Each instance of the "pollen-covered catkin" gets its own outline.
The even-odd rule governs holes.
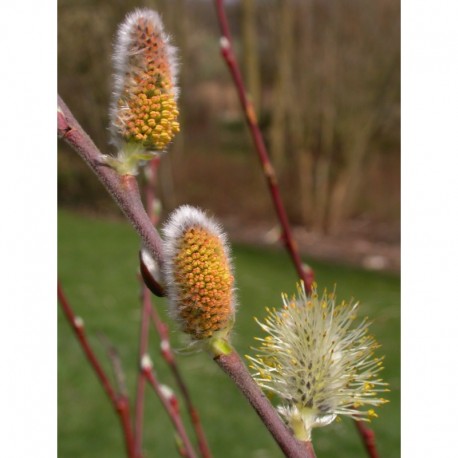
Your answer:
[[[123,149],[135,146],[146,151],[163,151],[179,130],[177,99],[178,92],[176,77],[177,73],[176,50],[170,43],[170,38],[166,35],[160,16],[154,11],[147,9],[138,9],[128,15],[119,28],[115,45],[114,60],[115,79],[111,112],[111,131],[114,143]]]
[[[180,324],[183,331],[197,340],[207,339],[219,333],[229,329],[232,324],[235,306],[234,289],[234,280],[228,246],[224,235],[218,225],[198,209],[188,206],[182,206],[173,213],[164,228],[165,274],[171,314]]]
[[[334,294],[325,292],[320,299],[315,284],[309,297],[302,284],[298,291],[298,297],[290,299],[283,295],[283,307],[279,309],[268,309],[264,322],[256,321],[267,334],[262,338],[254,356],[248,356],[255,380],[265,390],[276,394],[280,400],[279,411],[298,439],[310,441],[312,428],[329,424],[339,415],[346,415],[359,420],[366,420],[376,416],[373,408],[386,402],[379,393],[387,391],[386,384],[378,376],[382,366],[382,358],[374,357],[374,352],[379,346],[373,337],[368,334],[369,323],[365,318],[357,326],[352,326],[357,317],[358,303],[336,302]],[[372,407],[365,410],[366,405]]]

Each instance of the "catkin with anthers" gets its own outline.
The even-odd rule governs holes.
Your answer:
[[[178,321],[183,331],[196,340],[202,340],[210,338],[217,334],[224,333],[230,329],[234,318],[235,306],[234,280],[229,250],[225,236],[218,224],[208,217],[201,210],[188,206],[182,206],[172,214],[163,229],[164,237],[164,270],[171,315]]]

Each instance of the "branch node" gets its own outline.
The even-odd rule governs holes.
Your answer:
[[[248,119],[249,122],[253,125],[257,124],[258,123],[256,113],[253,105],[251,101],[249,99],[247,102],[246,111],[246,115]]]
[[[265,162],[267,163],[263,164],[263,169],[266,176],[271,183],[277,185],[277,180],[275,172],[273,167],[271,163],[269,162]]]
[[[230,41],[229,41],[227,37],[223,36],[221,36],[220,39],[220,46],[222,51],[228,51],[231,47]]]
[[[149,371],[152,369],[153,365],[153,363],[149,355],[145,353],[141,358],[141,361],[140,365],[142,370],[145,371]]]
[[[81,317],[77,316],[76,316],[73,321],[76,328],[79,329],[84,329],[84,321]]]

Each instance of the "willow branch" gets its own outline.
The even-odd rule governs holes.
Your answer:
[[[177,363],[170,344],[168,327],[160,318],[153,304],[150,308],[150,313],[151,319],[160,337],[160,343],[161,353],[165,361],[169,366],[179,390],[182,395],[196,435],[200,452],[203,458],[211,458],[211,453],[198,412],[192,401],[191,396]]]
[[[316,458],[311,443],[306,443],[296,440],[290,431],[281,419],[272,405],[267,399],[251,376],[237,352],[234,350],[226,355],[219,355],[214,358],[215,361],[226,374],[228,374],[253,407],[285,455],[290,458]]]
[[[215,4],[222,37],[220,41],[222,55],[228,67],[236,87],[239,98],[259,160],[260,160],[277,216],[282,229],[282,240],[292,260],[299,277],[303,280],[307,293],[311,293],[311,287],[313,280],[313,273],[311,269],[305,270],[299,254],[297,244],[293,237],[288,218],[279,190],[277,178],[272,164],[270,160],[258,122],[255,110],[253,105],[247,94],[239,66],[234,54],[232,44],[232,39],[223,0],[215,0]]]
[[[83,320],[75,315],[63,291],[59,281],[58,283],[58,296],[59,302],[65,315],[75,334],[75,335],[83,350],[87,359],[94,370],[104,390],[111,402],[120,419],[124,438],[127,455],[130,458],[135,458],[134,439],[130,420],[129,403],[127,396],[123,394],[118,395],[113,388],[101,365],[98,360],[89,343],[85,333]]]
[[[254,143],[255,149],[261,162],[278,219],[282,228],[282,239],[299,276],[303,281],[308,295],[311,291],[311,286],[314,278],[313,270],[309,268],[305,269],[299,255],[297,245],[293,238],[288,219],[280,194],[277,180],[273,166],[269,158],[263,137],[259,126],[254,108],[247,94],[239,66],[233,51],[231,34],[223,0],[215,0],[215,4],[222,37],[221,42],[221,53],[228,67],[236,87],[240,102]],[[361,422],[355,420],[366,449],[371,458],[378,458],[375,443],[375,435],[373,431]]]
[[[144,414],[144,403],[146,379],[144,372],[140,370],[137,377],[136,399],[135,406],[135,449],[138,457],[142,457],[143,424]],[[140,330],[139,349],[139,366],[143,357],[147,353],[148,345],[149,321],[149,315],[151,306],[147,299],[149,292],[142,282],[141,294],[142,298],[142,306]]]
[[[122,362],[118,351],[116,348],[104,334],[99,333],[99,338],[103,346],[104,346],[112,367],[114,377],[116,381],[119,393],[123,395],[127,396],[128,392],[127,388],[126,381],[125,373],[122,366]]]
[[[172,422],[182,443],[186,458],[197,458],[197,456],[188,437],[179,412],[178,401],[174,395],[166,395],[163,388],[157,379],[153,371],[149,357],[144,357],[142,363],[142,370],[147,380],[154,390]]]
[[[370,458],[380,458],[376,447],[375,436],[374,431],[366,426],[363,421],[354,421],[356,427],[361,437],[367,453]]]
[[[143,206],[135,177],[130,175],[120,175],[105,164],[103,155],[77,121],[62,99],[58,96],[58,108],[57,112],[58,128],[58,135],[82,157],[97,176],[137,231],[146,247],[161,267],[163,262],[162,245],[162,240],[147,215]]]
[[[171,371],[179,390],[182,395],[195,432],[201,456],[204,458],[212,458],[211,453],[198,412],[192,401],[190,393],[180,371],[170,344],[168,326],[161,319],[152,301],[148,290],[143,285],[142,292],[143,307],[142,322],[150,317],[160,339],[161,354]],[[161,159],[157,158],[150,161],[146,175],[147,179],[147,183],[145,187],[145,208],[155,226],[158,221],[158,216],[154,211],[154,201],[156,197],[157,173],[160,161]],[[146,312],[149,316],[144,316]],[[146,350],[146,346],[145,348],[141,356]],[[142,324],[142,327],[147,324]]]

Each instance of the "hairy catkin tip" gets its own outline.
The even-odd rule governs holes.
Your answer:
[[[217,225],[199,210],[185,205],[174,212],[164,228],[166,261],[165,262],[166,280],[172,316],[180,322],[182,330],[198,340],[206,339],[212,337],[215,333],[229,328],[232,324],[234,312],[234,280],[229,255],[224,236]]]
[[[111,112],[111,130],[115,144],[125,143],[138,146],[147,151],[163,151],[179,130],[177,99],[176,75],[177,71],[176,50],[169,42],[169,37],[165,34],[162,22],[158,14],[150,9],[138,9],[128,15],[119,28],[116,41],[114,54],[115,82]]]

